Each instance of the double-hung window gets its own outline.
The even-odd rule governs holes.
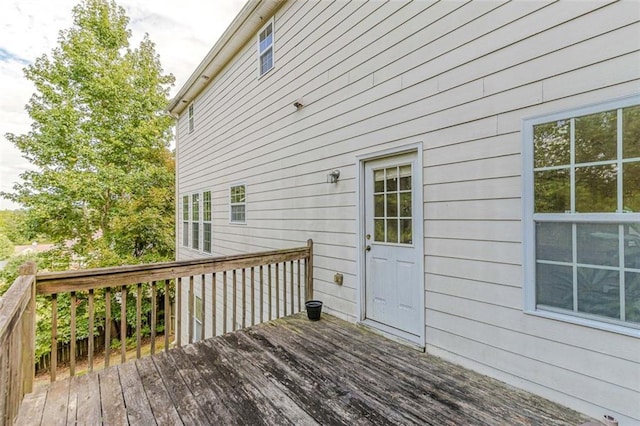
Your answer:
[[[273,19],[258,33],[258,47],[259,69],[259,76],[262,76],[274,67],[274,30]]]
[[[230,223],[246,223],[246,189],[245,185],[236,185],[230,187]]]
[[[200,249],[200,234],[199,230],[200,220],[200,198],[198,193],[192,195],[192,206],[191,210],[192,214],[192,248],[198,250]]]
[[[189,246],[189,234],[190,230],[189,221],[190,216],[189,215],[189,197],[190,196],[186,195],[182,197],[182,246],[187,247]]]
[[[203,194],[203,251],[208,253],[212,253],[212,214],[211,207],[212,209],[211,198],[211,191],[204,191]]]
[[[637,334],[640,329],[640,95],[572,111],[526,120],[524,124],[525,248],[526,309],[543,315],[616,331]]]

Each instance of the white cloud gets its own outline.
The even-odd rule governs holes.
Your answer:
[[[72,23],[71,11],[79,0],[9,0],[8,4],[3,4],[0,20],[0,32],[3,36],[0,40],[0,136],[0,191],[10,191],[14,183],[19,180],[19,174],[28,169],[30,165],[4,136],[7,132],[21,134],[30,130],[30,120],[24,108],[34,90],[30,82],[25,79],[22,70],[26,62],[31,62],[43,54],[49,54],[56,45],[59,31],[70,27]],[[171,93],[175,94],[244,5],[245,0],[215,0],[211,1],[193,0],[170,1],[164,0],[119,0],[118,4],[124,7],[129,18],[132,32],[131,44],[136,47],[146,32],[155,44],[165,72],[173,74],[176,78],[176,84]],[[18,207],[0,197],[0,209]]]

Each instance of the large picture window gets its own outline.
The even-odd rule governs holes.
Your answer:
[[[594,324],[604,324],[640,330],[640,96],[568,112],[527,120],[524,127],[525,141],[524,158],[526,192],[525,203],[525,264],[527,280],[527,309]]]

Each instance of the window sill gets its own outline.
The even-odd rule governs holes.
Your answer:
[[[637,338],[640,338],[640,329],[637,329],[590,319],[578,317],[570,315],[547,311],[535,310],[524,310],[524,313],[530,315],[548,319],[560,321],[586,327],[592,328],[624,335]]]

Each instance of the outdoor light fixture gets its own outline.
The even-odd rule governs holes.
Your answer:
[[[340,171],[336,169],[337,170],[334,170],[327,175],[327,183],[337,183],[340,175]]]

